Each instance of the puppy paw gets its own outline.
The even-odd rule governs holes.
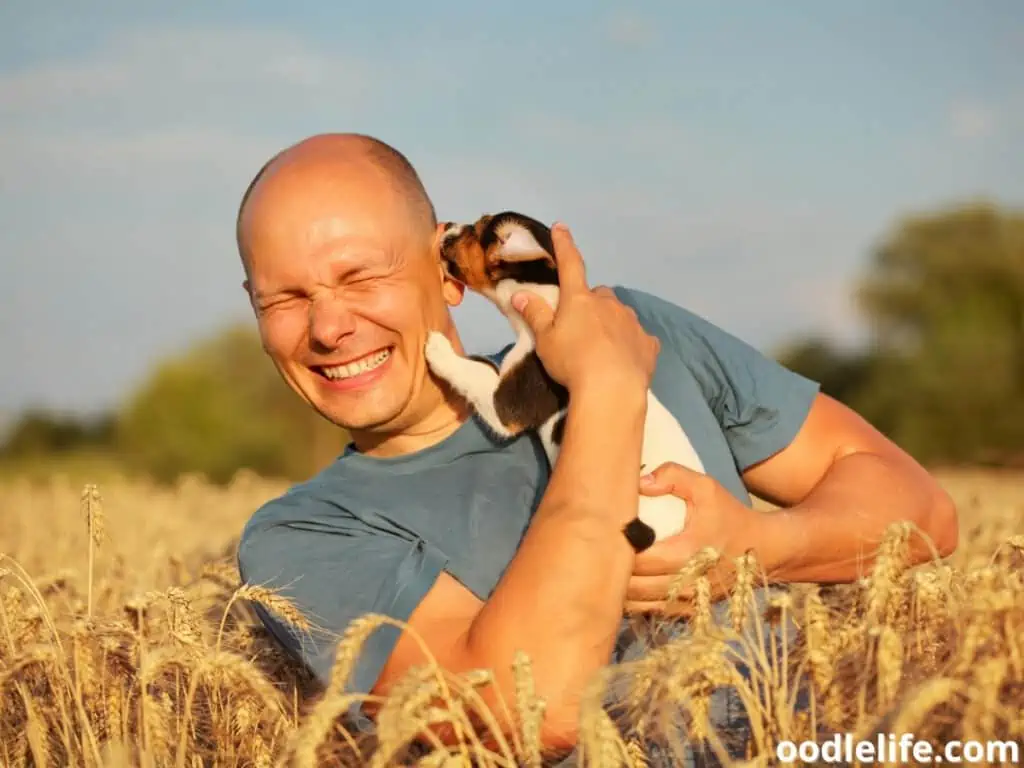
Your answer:
[[[440,332],[433,331],[428,334],[424,349],[425,357],[428,365],[435,374],[443,377],[452,370],[453,364],[457,364],[459,357],[448,338]]]

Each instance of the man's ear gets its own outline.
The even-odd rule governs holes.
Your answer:
[[[438,267],[440,279],[442,283],[442,292],[446,302],[450,306],[458,306],[463,300],[466,288],[462,283],[454,280],[448,275],[440,255],[440,248],[441,238],[445,230],[451,223],[446,221],[439,221],[436,226],[432,251]]]
[[[452,279],[447,273],[443,264],[439,262],[438,268],[442,285],[442,292],[446,302],[450,306],[454,307],[462,303],[466,289],[465,285],[458,281]]]
[[[441,240],[445,230],[450,223],[446,221],[438,221],[436,225],[432,243],[432,250],[435,257],[440,259],[440,254]]]

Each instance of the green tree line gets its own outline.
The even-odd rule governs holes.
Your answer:
[[[852,289],[869,331],[869,343],[856,350],[840,350],[829,339],[812,335],[792,341],[774,355],[781,363],[820,382],[824,391],[847,404],[923,462],[930,464],[1006,465],[1024,463],[1024,213],[977,202],[901,219],[869,256],[862,278]],[[0,447],[0,459],[42,458],[84,450],[103,450],[131,470],[168,482],[186,472],[203,474],[215,482],[228,481],[239,468],[290,479],[306,478],[337,455],[349,437],[320,417],[288,389],[263,352],[254,326],[231,327],[157,366],[145,382],[115,412],[85,421],[36,411],[23,414]]]
[[[821,338],[810,337],[791,344],[777,355],[781,362],[821,382],[824,391],[846,403],[921,461],[932,464],[1024,465],[1024,214],[981,202],[904,219],[872,254],[862,279],[854,289],[858,306],[870,329],[870,342],[862,349],[843,353]]]
[[[330,461],[349,441],[346,433],[320,417],[289,389],[263,351],[258,333],[249,325],[232,326],[158,365],[115,412],[84,421],[32,411],[15,423],[0,450],[0,458],[10,461],[43,460],[84,451],[105,453],[130,473],[146,475],[160,482],[172,482],[187,472],[204,475],[212,482],[226,483],[242,468],[267,476],[294,479],[305,478]]]

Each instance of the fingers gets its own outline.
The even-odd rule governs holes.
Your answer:
[[[633,577],[663,577],[667,575],[674,576],[697,551],[687,535],[684,531],[656,543],[648,549],[636,556],[633,568]]]
[[[552,228],[551,232],[559,278],[560,291],[577,292],[588,290],[585,267],[582,256],[577,248],[567,227],[561,223],[556,223]]]
[[[520,291],[513,295],[511,299],[512,305],[521,315],[535,336],[543,333],[552,324],[554,317],[554,312],[545,299],[529,291]]]
[[[676,575],[641,576],[635,573],[628,583],[625,603],[626,607],[633,606],[643,612],[654,612],[661,613],[667,610],[671,612],[690,608],[697,595],[695,585],[692,581],[688,581],[680,586],[673,600],[668,600],[672,582],[676,579]],[[731,573],[723,573],[713,569],[708,575],[711,587],[710,596],[712,602],[717,602],[729,596],[736,582]]]
[[[663,601],[626,601],[624,605],[625,613],[631,615],[652,615],[670,618],[690,618],[696,613],[694,604],[690,601],[678,601],[670,604]]]
[[[628,582],[626,596],[627,601],[638,602],[647,602],[664,601],[668,595],[670,587],[675,576],[668,574],[665,570],[648,575],[644,575],[635,569],[633,575]],[[679,599],[689,599],[692,595],[692,586],[686,584],[680,592]]]

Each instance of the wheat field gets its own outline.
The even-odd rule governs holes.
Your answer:
[[[430,668],[414,671],[381,706],[377,736],[359,735],[337,717],[351,701],[317,691],[310,678],[281,654],[253,618],[254,600],[289,616],[290,605],[257,587],[239,584],[233,550],[241,527],[253,510],[285,487],[244,473],[228,487],[215,487],[189,476],[172,489],[117,477],[90,486],[65,477],[0,479],[0,766],[310,766],[314,765],[539,766],[547,762],[538,748],[537,724],[544,705],[531,694],[528,658],[516,660],[516,701],[506,702],[520,727],[504,738],[478,696],[491,677],[485,669],[453,679]],[[647,766],[653,745],[677,764],[689,742],[714,757],[729,737],[708,726],[709,697],[721,686],[733,686],[743,702],[749,725],[742,765],[776,765],[780,740],[823,742],[828,734],[911,733],[938,746],[951,739],[1024,740],[1024,476],[960,471],[938,475],[960,504],[961,546],[948,560],[907,569],[901,556],[912,529],[894,526],[875,565],[859,583],[830,589],[795,585],[760,608],[751,597],[758,578],[756,563],[742,559],[738,584],[723,613],[700,602],[708,587],[701,571],[711,560],[696,560],[679,578],[695,581],[699,612],[687,630],[639,660],[621,665],[592,688],[581,714],[580,765]],[[380,619],[366,616],[342,638],[334,679],[345,679],[364,639]],[[445,748],[426,725],[446,724],[457,736],[457,744]],[[622,692],[615,707],[601,705],[604,684]],[[748,678],[737,674],[735,648],[747,649]],[[774,644],[761,630],[779,628]]]

